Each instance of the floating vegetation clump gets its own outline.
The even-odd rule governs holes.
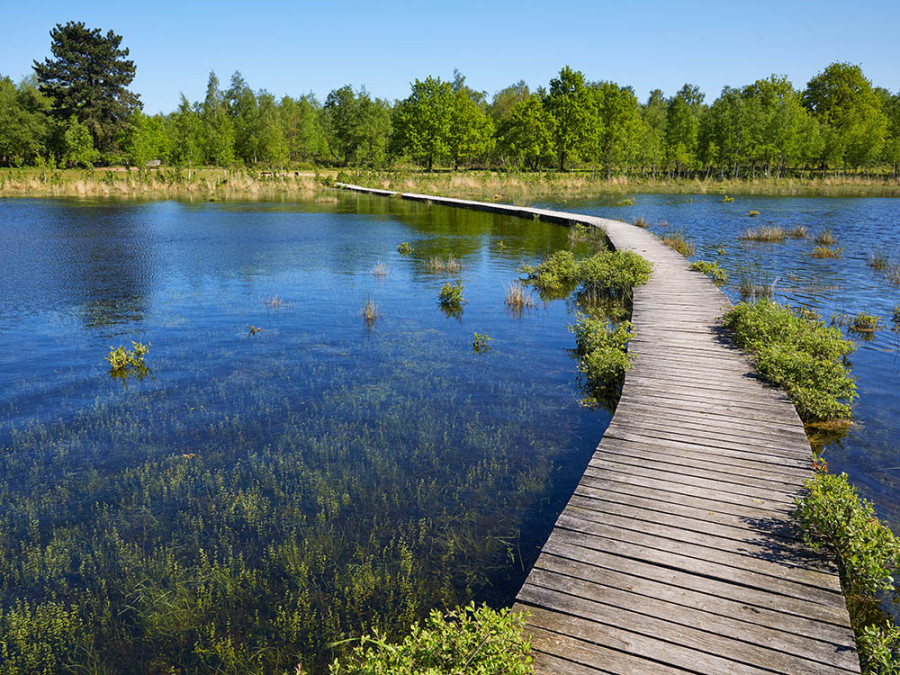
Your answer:
[[[880,327],[881,321],[881,316],[869,314],[861,311],[854,315],[850,315],[841,313],[833,315],[831,321],[834,326],[846,327],[849,331],[857,333],[873,333]]]
[[[667,234],[662,237],[662,242],[685,257],[693,256],[695,248],[693,242],[687,239],[682,231],[674,231]]]
[[[723,269],[716,262],[702,261],[702,260],[691,263],[690,269],[698,271],[709,276],[716,284],[723,284],[727,282],[727,272]]]
[[[812,258],[825,259],[834,259],[838,258],[842,255],[843,249],[838,247],[834,248],[823,245],[815,246],[810,254]]]
[[[620,200],[614,204],[614,206],[621,207],[635,206],[635,201],[630,198],[625,198]]]
[[[721,202],[726,203],[734,202],[734,197],[731,197],[727,195],[723,195]]]
[[[762,299],[750,304],[740,303],[725,315],[724,325],[731,330],[738,345],[753,353],[759,372],[768,380],[784,388],[794,403],[801,418],[808,422],[824,422],[847,420],[851,417],[850,405],[857,396],[855,381],[851,376],[846,357],[855,350],[854,344],[844,338],[839,330],[828,327],[821,321],[800,317],[788,307],[766,299]]]

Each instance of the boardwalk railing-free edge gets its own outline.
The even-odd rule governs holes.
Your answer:
[[[812,470],[812,453],[796,409],[783,392],[760,381],[746,356],[721,334],[718,320],[731,305],[726,296],[704,275],[690,270],[687,261],[645,230],[622,222],[572,213],[374,189],[338,183],[342,189],[560,223],[603,227],[614,248],[633,250],[654,264],[650,282],[634,290],[632,323],[637,336],[628,347],[637,359],[625,379],[622,395],[609,426],[518,595],[515,609],[526,611],[537,673],[859,673],[859,661],[834,562],[803,545],[798,525],[791,515],[794,501]]]

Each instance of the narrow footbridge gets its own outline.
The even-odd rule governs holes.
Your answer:
[[[650,282],[634,291],[633,322],[637,336],[628,349],[637,356],[610,424],[517,597],[515,609],[527,611],[536,667],[539,673],[859,673],[858,656],[836,569],[830,559],[805,547],[791,515],[794,501],[811,472],[812,454],[801,422],[790,400],[778,389],[761,383],[746,356],[721,334],[718,319],[731,304],[718,288],[649,232],[622,222],[562,212],[404,193],[406,199],[569,224],[602,225],[615,248],[635,251],[655,265]],[[342,185],[347,189],[392,197],[393,192]]]

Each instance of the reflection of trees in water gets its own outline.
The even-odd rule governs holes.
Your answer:
[[[88,327],[99,327],[144,320],[153,271],[152,236],[132,215],[130,210],[116,207],[98,207],[94,208],[68,210],[56,233],[66,250],[65,256],[66,264],[60,266],[59,273],[64,276],[66,287],[73,296],[72,300],[83,323]]]

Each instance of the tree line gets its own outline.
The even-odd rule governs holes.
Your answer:
[[[437,166],[540,170],[586,168],[614,175],[739,178],[885,169],[896,177],[900,163],[900,94],[873,85],[857,64],[832,63],[799,90],[784,76],[773,75],[742,87],[726,87],[710,105],[698,86],[687,84],[669,98],[657,88],[641,103],[632,88],[609,81],[589,81],[582,72],[565,66],[554,79],[533,91],[522,80],[491,96],[469,87],[459,71],[448,81],[432,76],[412,82],[408,98],[390,102],[348,85],[332,90],[322,103],[313,94],[277,97],[264,90],[254,91],[238,71],[224,87],[211,72],[204,99],[192,102],[182,94],[177,110],[167,114],[144,115],[139,97],[128,89],[136,71],[119,36],[71,23],[53,28],[51,51],[55,58],[34,63],[34,74],[18,84],[0,76],[0,163],[9,166],[92,166],[99,163],[143,167],[152,159],[184,169],[201,165],[285,168],[297,164],[372,167],[412,162],[430,170]]]

